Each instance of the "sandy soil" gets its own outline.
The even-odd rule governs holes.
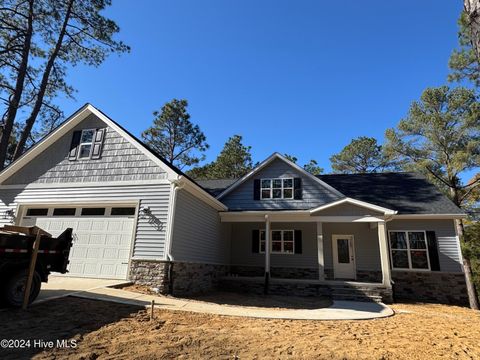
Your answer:
[[[188,358],[255,359],[272,358],[347,359],[480,359],[480,313],[463,308],[439,305],[399,304],[392,306],[399,314],[388,318],[363,321],[291,321],[251,319],[157,310],[153,322],[145,310],[130,306],[76,298],[64,298],[33,306],[27,313],[20,310],[0,311],[0,338],[17,339],[25,338],[51,340],[72,338],[78,341],[78,348],[47,350],[34,349],[2,352],[0,358],[5,359],[33,358],[38,359],[122,359],[126,358],[155,359]]]

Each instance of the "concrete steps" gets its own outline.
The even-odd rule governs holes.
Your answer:
[[[303,280],[295,281],[291,279],[272,279],[269,285],[269,294],[276,295],[309,296],[309,297],[316,296],[330,297],[336,300],[387,302],[392,302],[392,290],[378,284],[374,284],[347,282],[333,282],[305,281]],[[219,287],[224,290],[238,292],[243,292],[259,294],[264,294],[264,281],[260,278],[249,278],[227,277],[220,280]]]

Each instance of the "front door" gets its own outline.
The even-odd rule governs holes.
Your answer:
[[[356,272],[355,267],[354,239],[353,235],[332,235],[333,262],[334,272],[334,279],[355,279]]]

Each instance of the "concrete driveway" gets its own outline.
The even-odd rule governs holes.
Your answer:
[[[40,294],[34,303],[38,303],[55,298],[71,295],[102,288],[127,283],[129,282],[125,280],[98,279],[58,276],[50,275],[47,283],[42,283]]]

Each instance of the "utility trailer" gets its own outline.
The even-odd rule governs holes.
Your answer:
[[[30,267],[32,260],[36,255],[35,266],[33,272],[29,298],[29,303],[33,302],[39,294],[41,286],[41,282],[47,282],[50,272],[57,272],[63,274],[67,272],[68,259],[72,242],[72,229],[68,228],[60,235],[55,238],[36,226],[30,227],[23,227],[7,225],[0,229],[0,297],[2,301],[8,305],[16,307],[22,306]],[[34,247],[35,240],[40,231],[38,252]]]

